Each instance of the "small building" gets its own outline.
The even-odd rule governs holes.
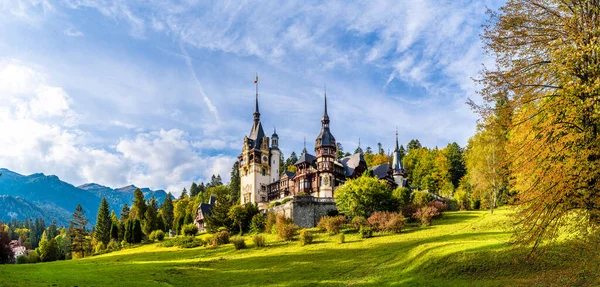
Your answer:
[[[216,197],[212,194],[209,200],[209,203],[201,203],[198,207],[194,221],[194,223],[197,227],[200,233],[206,231],[205,222],[206,217],[210,215],[211,213],[212,208],[216,203]]]

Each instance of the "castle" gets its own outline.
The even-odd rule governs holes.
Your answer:
[[[372,171],[373,175],[387,182],[391,187],[406,186],[406,173],[401,162],[401,156],[398,144],[398,134],[396,131],[396,144],[391,165],[388,163],[368,168],[361,152],[337,160],[337,142],[330,129],[330,121],[327,109],[327,94],[324,95],[324,111],[321,121],[321,130],[315,141],[314,155],[309,154],[305,146],[297,162],[294,164],[297,172],[293,173],[283,169],[280,165],[281,152],[279,148],[279,138],[275,130],[270,139],[266,136],[261,123],[257,89],[253,124],[248,136],[244,137],[242,152],[238,157],[239,163],[239,172],[241,179],[241,204],[252,203],[257,204],[260,209],[266,209],[269,202],[301,195],[307,195],[312,197],[314,202],[333,202],[336,188],[344,184],[347,179],[359,177],[367,170]]]

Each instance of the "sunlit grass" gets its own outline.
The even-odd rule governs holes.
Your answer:
[[[298,242],[281,242],[273,235],[266,235],[268,244],[266,248],[255,248],[250,236],[244,236],[249,249],[235,250],[231,244],[215,248],[200,247],[191,249],[182,249],[175,247],[162,247],[157,244],[146,245],[79,260],[26,265],[0,266],[0,286],[76,286],[217,286],[238,285],[287,286],[321,285],[328,286],[366,285],[489,286],[550,285],[597,285],[599,274],[597,258],[584,254],[577,256],[568,247],[560,245],[552,249],[546,257],[533,262],[524,261],[528,250],[514,248],[509,242],[511,235],[508,209],[499,209],[493,215],[486,211],[449,212],[429,227],[410,226],[400,234],[378,234],[374,238],[363,239],[356,233],[346,233],[346,244],[337,244],[336,238],[322,233],[316,233],[314,244],[299,247]]]

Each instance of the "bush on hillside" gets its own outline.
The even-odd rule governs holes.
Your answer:
[[[21,255],[16,258],[16,263],[19,264],[27,264],[28,262],[28,256],[26,255]]]
[[[302,246],[310,244],[312,244],[313,240],[313,234],[307,229],[302,229],[299,234],[300,244]]]
[[[432,219],[439,214],[439,213],[436,207],[430,206],[423,206],[422,208],[421,206],[413,216],[417,219],[421,221],[422,226],[427,226],[431,225]]]
[[[246,249],[247,247],[245,243],[245,241],[243,237],[235,237],[231,239],[231,241],[233,244],[235,249],[238,250],[242,249]]]
[[[267,212],[266,214],[265,231],[266,233],[270,233],[274,234],[275,232],[274,227],[276,223],[276,214],[272,212]]]
[[[264,236],[260,235],[257,235],[253,236],[253,242],[255,246],[255,247],[259,248],[266,247],[266,238]]]
[[[264,215],[259,213],[260,214],[256,214],[252,217],[250,227],[250,231],[253,233],[260,233],[264,231],[266,222]]]
[[[184,235],[189,236],[194,236],[198,233],[198,229],[196,225],[192,223],[191,223],[183,226],[182,231]]]
[[[434,200],[434,197],[429,192],[425,191],[418,191],[418,190],[413,192],[412,197],[412,204],[417,207],[420,207],[428,204],[429,202]]]
[[[344,216],[326,216],[322,217],[317,225],[318,228],[324,231],[327,230],[330,235],[334,235],[339,233],[342,228],[343,225],[347,222],[347,218]]]
[[[338,244],[342,244],[345,243],[345,235],[344,233],[340,233],[337,237],[337,242]]]
[[[366,217],[359,216],[357,216],[353,218],[350,224],[353,229],[358,230],[359,230],[361,226],[363,226],[368,225],[368,221],[364,218]]]
[[[100,242],[96,245],[95,249],[95,253],[102,253],[105,249],[106,251],[106,248],[104,244],[102,243],[104,242]]]
[[[359,234],[360,234],[362,238],[368,238],[372,237],[373,233],[373,228],[369,226],[361,226],[359,230]]]
[[[117,240],[111,239],[109,242],[108,246],[107,244],[107,249],[110,251],[116,251],[121,249],[121,245]]]
[[[165,235],[164,231],[160,230],[157,230],[155,234],[155,239],[159,241],[163,241],[165,237]]]
[[[293,222],[293,220],[285,218],[286,217],[280,214],[276,217],[275,229],[277,233],[278,236],[283,240],[289,241],[292,240],[298,228]]]
[[[223,229],[219,231],[214,235],[214,244],[212,245],[221,245],[228,244],[230,241],[230,234],[228,230],[224,229]]]
[[[401,214],[393,212],[374,212],[367,220],[370,226],[372,226],[376,231],[383,232],[389,232],[400,233],[404,225],[404,218]]]

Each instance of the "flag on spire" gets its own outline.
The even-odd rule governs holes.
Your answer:
[[[256,77],[254,81],[255,84],[258,83],[258,75],[256,75]]]

